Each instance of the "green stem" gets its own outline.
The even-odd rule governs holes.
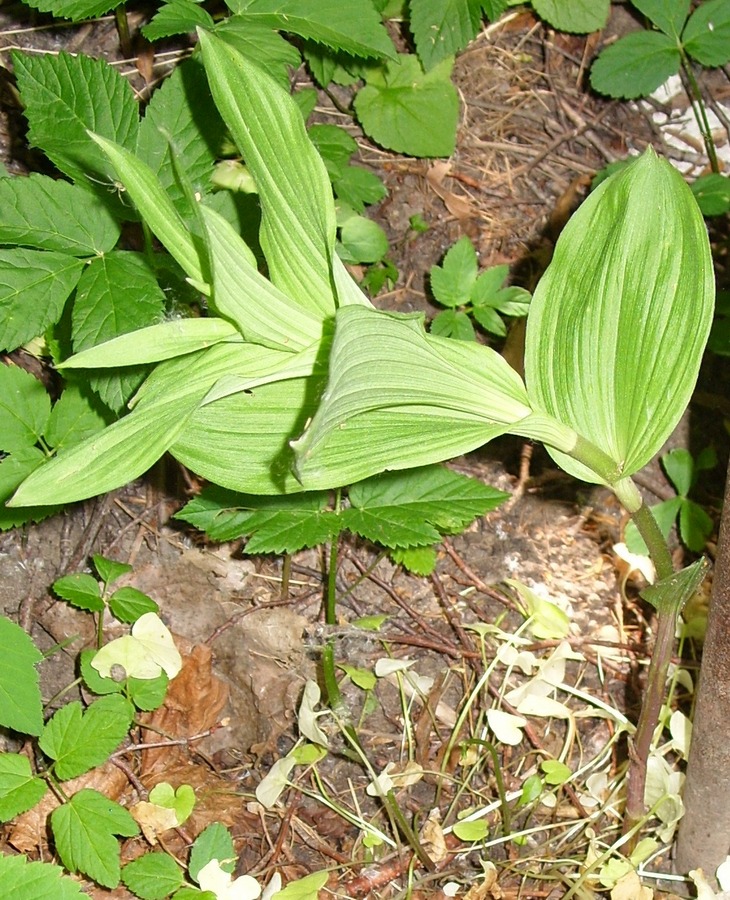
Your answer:
[[[637,823],[645,816],[644,801],[648,759],[654,733],[658,724],[665,695],[667,677],[673,649],[678,617],[681,611],[681,603],[674,605],[662,605],[657,611],[657,635],[647,674],[647,684],[635,735],[629,742],[629,765],[627,783],[626,807],[623,828],[623,835],[631,834],[628,844],[629,854],[638,839]],[[632,513],[632,519],[645,543],[655,568],[658,582],[672,576],[674,569],[668,545],[650,509],[644,505]]]
[[[120,47],[125,58],[132,58],[132,43],[125,3],[121,3],[114,11],[115,21],[120,43]]]
[[[701,133],[710,164],[713,173],[720,174],[720,168],[704,101],[697,81],[691,68],[691,64],[683,48],[680,48],[682,68],[689,84],[691,95],[690,99],[692,109]]]

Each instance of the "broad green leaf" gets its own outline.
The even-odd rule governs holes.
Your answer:
[[[187,201],[174,171],[172,153],[183,170],[194,192],[202,194],[209,193],[211,189],[210,179],[215,161],[219,157],[224,135],[223,123],[214,106],[202,64],[199,59],[193,59],[176,66],[173,72],[154,93],[140,125],[137,143],[137,154],[154,172],[179,213],[184,216],[187,211]],[[184,4],[209,16],[201,7],[191,1]],[[206,110],[204,129],[199,120],[202,110]]]
[[[270,497],[241,494],[210,486],[174,516],[206,532],[213,541],[226,541],[245,536],[250,536],[246,546],[246,553],[290,553],[328,541],[340,530],[339,520],[335,513],[325,511],[329,497],[325,492],[298,494],[292,496]]]
[[[694,180],[690,186],[703,214],[709,216],[723,215],[730,210],[730,177],[721,174],[709,173]]]
[[[142,679],[131,677],[127,679],[127,687],[130,698],[137,708],[143,711],[152,711],[161,706],[166,696],[169,679],[163,670],[158,677],[153,679]]]
[[[53,590],[57,595],[73,605],[79,608],[94,612],[102,612],[106,607],[101,595],[101,590],[97,581],[90,575],[82,573],[76,573],[58,578],[53,584]]]
[[[631,99],[649,95],[671,76],[679,71],[681,56],[676,42],[661,32],[638,31],[630,33],[603,50],[591,67],[590,82],[595,91],[617,98]]]
[[[430,331],[433,335],[468,341],[476,341],[476,336],[474,327],[468,315],[463,310],[447,309],[436,315],[431,323]],[[490,313],[496,314],[490,309]]]
[[[675,448],[664,455],[661,460],[663,468],[680,496],[686,497],[689,493],[695,480],[695,467],[692,455],[686,448]]]
[[[218,859],[225,871],[232,873],[235,867],[236,855],[231,836],[227,829],[220,823],[215,823],[205,828],[196,839],[191,848],[188,870],[191,878],[196,882],[201,869],[209,862],[214,859]]]
[[[542,416],[534,419],[520,376],[494,351],[481,345],[429,336],[423,330],[422,318],[372,310],[359,305],[338,310],[335,337],[330,357],[330,378],[315,415],[301,438],[293,444],[297,457],[297,471],[305,490],[355,482],[385,469],[400,469],[440,461],[468,451],[511,429],[538,437],[538,429],[544,428],[565,447],[572,448],[576,435]]]
[[[668,36],[678,39],[690,10],[690,0],[632,0],[632,4],[658,28]]]
[[[14,365],[0,365],[0,450],[8,452],[29,448],[35,445],[46,430],[51,412],[50,399],[42,383],[28,372]]]
[[[121,873],[121,878],[123,882],[135,895],[143,900],[163,900],[180,887],[184,880],[182,871],[177,863],[169,854],[162,852],[150,852],[141,856],[124,866]]]
[[[437,561],[437,553],[435,548],[431,546],[417,547],[405,548],[391,551],[389,554],[394,563],[401,565],[412,574],[426,577],[432,574],[435,569]]]
[[[70,447],[100,432],[110,422],[110,417],[95,398],[88,396],[89,392],[73,384],[69,384],[53,407],[45,433],[46,442],[57,451]]]
[[[132,571],[133,567],[129,564],[120,562],[103,556],[99,554],[94,554],[92,558],[93,564],[101,580],[107,586],[115,581],[123,575]]]
[[[343,172],[333,183],[334,192],[339,200],[346,203],[358,213],[362,213],[366,205],[371,205],[377,203],[387,195],[387,189],[379,177],[373,172],[358,166],[350,165],[345,168]]]
[[[237,328],[222,319],[216,318],[177,319],[129,332],[80,352],[59,364],[57,368],[64,369],[119,367],[129,365],[133,366],[163,361],[195,352],[225,341],[240,342],[241,336]]]
[[[46,506],[28,507],[21,510],[11,510],[4,503],[30,474],[46,462],[47,458],[43,451],[35,447],[28,447],[18,450],[0,460],[0,531],[8,530],[30,521],[37,522],[60,511],[58,506]]]
[[[116,693],[121,693],[124,689],[125,685],[124,681],[118,682],[109,677],[103,677],[92,667],[91,662],[96,654],[96,650],[92,649],[88,649],[81,651],[79,658],[79,671],[87,688],[94,693],[100,695],[104,695]]]
[[[500,337],[506,336],[507,332],[506,325],[500,317],[496,310],[488,306],[473,306],[472,313],[474,318],[483,329]]]
[[[320,892],[327,882],[329,875],[327,871],[315,872],[309,875],[288,884],[274,895],[279,900],[317,900]]]
[[[725,0],[708,0],[697,7],[688,22],[682,35],[685,50],[702,65],[715,67],[725,65],[730,59],[730,7]]]
[[[173,0],[163,4],[148,23],[141,28],[141,32],[146,39],[151,42],[174,35],[194,32],[197,26],[209,28],[215,24],[211,16],[200,4],[200,0]]]
[[[349,493],[351,507],[342,511],[341,520],[346,527],[369,539],[390,547],[404,547],[431,544],[440,540],[441,532],[453,533],[461,530],[475,518],[495,508],[510,496],[475,479],[464,476],[441,466],[430,466],[402,472],[383,473],[351,486]]]
[[[73,345],[76,353],[159,321],[164,313],[165,299],[154,273],[143,256],[137,253],[116,251],[94,259],[86,266],[78,284],[72,313]],[[121,411],[133,393],[138,388],[146,372],[127,370],[128,371],[93,374],[89,377],[89,385],[112,410]]]
[[[325,163],[330,179],[333,181],[340,177],[349,163],[350,158],[357,150],[357,143],[344,129],[336,125],[322,124],[314,124],[308,130],[308,135]]]
[[[113,616],[120,621],[131,624],[135,622],[144,614],[150,612],[159,613],[159,605],[146,594],[131,586],[125,586],[115,591],[109,599],[109,607]]]
[[[338,252],[345,261],[355,264],[379,262],[387,253],[389,249],[388,237],[382,227],[376,222],[363,216],[356,215],[349,218],[341,228],[340,236],[341,244],[338,248]]]
[[[251,17],[244,13],[240,15],[232,15],[217,24],[215,31],[216,35],[228,43],[243,55],[264,70],[286,90],[290,89],[290,70],[297,68],[301,62],[301,56],[296,47],[285,39],[268,25],[252,21]]]
[[[453,832],[460,840],[465,842],[484,841],[487,837],[489,830],[488,825],[484,820],[481,820],[457,822],[453,824]]]
[[[707,231],[693,196],[679,173],[650,150],[598,187],[570,220],[559,239],[552,262],[537,287],[527,327],[525,365],[528,394],[535,408],[545,411],[603,450],[614,463],[617,475],[624,478],[641,469],[662,446],[688,404],[696,379],[714,311],[714,281]],[[598,473],[560,453],[549,450],[561,467],[580,479],[602,483],[617,476]]]
[[[15,51],[13,55],[14,69],[29,125],[29,139],[32,145],[41,148],[59,169],[75,181],[88,184],[90,178],[107,182],[112,190],[117,179],[114,170],[101,151],[90,138],[88,132],[93,132],[130,149],[135,147],[138,128],[138,108],[129,82],[103,60],[95,60],[82,54],[73,56],[63,52],[58,55],[26,55]]]
[[[610,0],[532,0],[532,5],[538,15],[545,20],[554,28],[560,31],[575,33],[587,33],[602,29],[607,24],[610,7]]]
[[[433,266],[430,271],[430,283],[433,294],[440,304],[449,307],[456,307],[466,305],[470,300],[471,291],[477,281],[478,267],[476,252],[470,239],[464,235],[448,251],[445,256],[442,265]]]
[[[464,48],[475,37],[481,21],[481,0],[415,0],[411,0],[409,7],[410,16],[409,23],[415,42],[418,55],[427,71],[446,57],[455,55]]]
[[[258,272],[252,255],[235,230],[220,216],[212,210],[202,206],[201,210],[207,231],[214,287],[212,302],[219,313],[233,323],[248,341],[291,352],[305,348],[322,337],[322,320],[318,315],[293,301]]]
[[[42,333],[60,318],[67,299],[82,274],[83,262],[67,254],[62,253],[21,248],[0,250],[0,347],[6,350],[12,350]]]
[[[454,59],[445,59],[425,74],[416,56],[400,54],[398,59],[372,71],[368,76],[366,84],[357,94],[354,103],[357,115],[366,133],[379,144],[391,150],[419,157],[439,157],[451,155],[454,149],[459,106],[457,92],[450,78]]]
[[[77,22],[87,19],[92,19],[102,15],[114,8],[113,0],[30,0],[29,5],[38,10],[52,14],[57,17],[70,19]]]
[[[178,823],[182,824],[189,818],[196,804],[195,792],[190,784],[182,784],[176,789],[167,782],[160,782],[150,791],[149,800],[156,805],[171,809],[175,811]]]
[[[372,3],[367,0],[350,0],[346,5],[336,0],[230,0],[227,4],[232,12],[242,14],[253,23],[288,32],[324,44],[334,50],[339,50],[354,56],[367,57],[392,57],[394,53],[392,43]]]
[[[3,212],[0,222],[0,243],[20,245],[37,249],[64,252],[77,256],[99,254],[112,250],[119,237],[119,227],[105,206],[93,195],[81,188],[65,181],[34,173],[26,177],[17,176],[0,179],[0,208]]]
[[[77,882],[64,875],[61,867],[49,863],[39,862],[30,862],[24,855],[14,855],[0,854],[0,882],[9,896],[21,900],[28,898],[34,900],[85,900],[88,896]]]
[[[138,833],[138,828],[129,812],[117,803],[92,789],[81,789],[67,802],[53,811],[51,815],[51,827],[57,852],[66,869],[73,873],[79,872],[86,875],[104,887],[115,888],[120,881],[119,844],[117,836],[131,837]]]
[[[122,695],[112,694],[93,702],[84,713],[80,702],[74,701],[60,708],[45,726],[38,744],[43,753],[54,761],[54,772],[59,779],[66,780],[76,777],[103,763],[125,738],[133,719],[134,711],[132,705]]]
[[[43,728],[42,705],[38,674],[35,667],[43,657],[24,630],[4,616],[0,616],[0,646],[4,649],[0,658],[0,723],[3,727],[24,734],[39,736]]]
[[[679,529],[682,540],[691,551],[700,553],[704,551],[707,541],[714,531],[714,522],[705,510],[698,504],[686,498],[680,509]]]
[[[155,172],[131,151],[95,133],[90,133],[90,137],[101,149],[110,162],[138,210],[158,238],[190,278],[202,288],[204,281],[199,250],[194,239],[159,180]]]
[[[46,793],[47,785],[44,780],[33,775],[31,770],[29,758],[24,755],[11,753],[0,753],[0,821],[5,822],[30,809],[38,803]]]
[[[273,284],[306,309],[319,317],[330,316],[335,311],[330,269],[335,237],[334,203],[330,183],[323,163],[306,134],[301,114],[288,93],[262,71],[219,38],[201,31],[200,44],[214,99],[257,185],[262,209],[261,242]]]

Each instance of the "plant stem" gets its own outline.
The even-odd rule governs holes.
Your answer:
[[[123,55],[127,58],[132,58],[132,44],[125,3],[121,3],[114,11],[116,28],[118,33],[120,45]]]
[[[284,553],[282,560],[281,597],[282,600],[287,599],[289,595],[289,591],[292,565],[292,555],[289,553]]]
[[[648,759],[654,733],[658,724],[665,693],[666,681],[673,648],[678,616],[681,611],[681,603],[671,606],[662,604],[657,613],[657,635],[647,674],[647,684],[635,736],[629,739],[629,762],[625,816],[623,826],[623,834],[628,835],[645,814],[644,803]],[[674,569],[668,545],[650,509],[644,505],[632,513],[632,519],[644,540],[655,568],[658,582],[673,575]],[[629,854],[638,839],[638,830],[635,830],[628,843]]]
[[[690,61],[682,48],[681,51],[681,64],[689,85],[691,94],[690,101],[693,112],[703,139],[712,172],[720,175],[720,170],[713,138],[707,115],[706,107],[697,81],[692,70]]]

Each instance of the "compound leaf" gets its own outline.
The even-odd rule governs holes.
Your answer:
[[[730,5],[724,0],[709,0],[697,7],[688,22],[682,35],[684,46],[687,52],[702,65],[714,67],[724,65],[730,60]]]
[[[175,861],[169,854],[161,852],[150,852],[123,866],[121,876],[123,883],[137,896],[145,900],[163,900],[180,887],[184,881],[181,869]]]
[[[355,110],[366,133],[384,147],[418,157],[435,157],[448,156],[453,152],[458,114],[458,96],[450,77],[454,59],[444,59],[428,72],[424,72],[416,56],[400,54],[397,59],[369,73],[366,84],[355,97]]]
[[[135,147],[139,124],[137,103],[128,81],[103,60],[96,60],[82,54],[75,56],[63,52],[56,56],[50,54],[33,56],[14,52],[14,68],[29,124],[29,139],[32,145],[40,147],[59,169],[74,180],[87,184],[89,178],[106,181],[113,187],[117,175],[105,156],[89,137],[88,131],[96,133],[131,149]]]
[[[8,895],[21,900],[28,898],[35,900],[84,900],[89,896],[81,890],[81,886],[70,878],[64,876],[61,867],[48,863],[28,861],[25,856],[0,854],[0,882]]]
[[[45,432],[51,413],[50,399],[42,383],[27,371],[13,365],[0,365],[0,450],[11,452],[33,447]]]
[[[675,40],[660,32],[638,31],[626,35],[602,51],[591,68],[590,81],[594,90],[612,97],[630,99],[649,95],[674,74],[678,72],[680,65],[680,51]]]
[[[109,422],[109,416],[95,399],[77,385],[69,384],[53,407],[44,436],[47,443],[57,451],[74,445],[101,431]]]
[[[336,0],[230,0],[227,4],[232,12],[242,14],[253,23],[292,33],[354,56],[365,57],[392,57],[394,53],[393,44],[372,3],[367,0],[350,0],[346,5]]]
[[[22,628],[5,617],[0,615],[0,646],[4,649],[0,658],[0,725],[26,735],[39,736],[43,729],[42,705],[38,674],[35,667],[43,658],[31,639]]]
[[[648,0],[632,0],[632,4],[658,28],[667,35],[673,38],[678,39],[690,10],[691,0]]]
[[[53,811],[51,815],[51,826],[57,851],[66,869],[73,873],[79,872],[86,875],[103,886],[112,889],[118,885],[120,879],[119,844],[116,835],[130,837],[138,834],[138,827],[129,812],[117,803],[92,789],[82,789],[67,802]],[[109,700],[119,695],[112,695]]]
[[[30,6],[43,12],[50,13],[57,17],[66,18],[76,22],[101,16],[114,8],[114,0],[31,0]]]
[[[214,26],[214,21],[210,14],[200,5],[200,0],[173,0],[162,5],[148,23],[141,28],[141,32],[146,39],[153,42],[160,39],[174,35],[194,32],[197,26],[209,28]]]
[[[80,278],[84,262],[65,253],[19,248],[7,250],[0,250],[0,347],[11,350],[43,333],[48,326],[58,321],[68,297]]]
[[[4,210],[0,224],[0,243],[15,244],[37,249],[65,252],[78,256],[98,254],[111,250],[117,242],[120,232],[119,227],[104,205],[88,191],[65,181],[34,173],[26,177],[17,176],[0,179],[0,209]]]
[[[430,271],[431,290],[440,304],[449,307],[456,307],[466,305],[470,300],[471,292],[477,279],[478,267],[476,251],[470,239],[464,235],[447,252],[441,265],[433,266]]]
[[[475,37],[481,21],[481,0],[414,0],[409,3],[410,17],[410,28],[413,34],[418,55],[426,71],[448,56],[454,56],[468,44]]]
[[[47,786],[44,780],[34,776],[31,771],[29,758],[21,754],[4,753],[0,755],[0,821],[5,822],[30,809],[40,801],[46,792]]]
[[[62,707],[45,726],[38,744],[44,754],[55,761],[54,770],[58,778],[66,780],[76,777],[103,763],[125,738],[133,719],[134,709],[127,699],[118,694],[112,694],[95,701],[83,713],[80,701],[74,701]]]
[[[558,30],[573,33],[587,33],[602,29],[607,22],[610,9],[610,0],[533,0],[532,5],[539,16],[547,21],[554,28]]]

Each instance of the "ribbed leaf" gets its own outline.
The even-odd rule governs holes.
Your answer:
[[[335,237],[334,203],[331,186],[323,162],[306,134],[301,114],[289,95],[269,76],[216,36],[200,31],[200,44],[214,99],[244,158],[258,188],[262,209],[261,244],[266,257],[272,282],[306,309],[320,316],[333,315],[335,305],[330,269]]]
[[[608,454],[624,476],[630,476],[648,462],[666,440],[685,409],[694,386],[712,318],[714,303],[714,282],[707,232],[695,200],[679,174],[651,150],[602,184],[571,219],[559,239],[553,261],[538,285],[528,319],[525,362],[528,391],[532,404],[567,425]],[[601,482],[601,476],[561,454],[552,453],[560,465],[578,478]]]

